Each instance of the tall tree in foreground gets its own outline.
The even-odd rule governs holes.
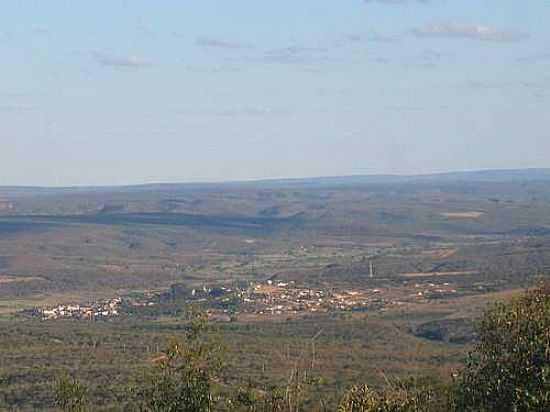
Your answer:
[[[508,303],[497,303],[486,312],[479,325],[479,340],[464,369],[457,377],[453,399],[453,409],[457,411],[496,412],[523,412],[550,411],[550,284],[546,283],[516,299]]]

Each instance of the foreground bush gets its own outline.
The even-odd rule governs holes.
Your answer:
[[[342,399],[338,408],[338,412],[433,412],[445,410],[445,399],[438,399],[435,392],[431,387],[418,385],[416,381],[412,380],[408,382],[397,381],[389,384],[385,391],[376,391],[366,385],[362,386],[356,386],[346,393]]]
[[[453,406],[456,411],[503,412],[550,411],[550,285],[546,284],[508,303],[499,303],[487,311],[479,325],[479,341],[465,368],[460,374],[456,382]]]

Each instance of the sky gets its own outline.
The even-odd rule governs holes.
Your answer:
[[[482,169],[550,167],[550,0],[280,0],[272,2],[254,0],[146,1],[0,0],[0,185],[112,185],[161,182],[193,182],[372,174],[413,174]]]

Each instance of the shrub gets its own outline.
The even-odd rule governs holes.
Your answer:
[[[456,411],[497,411],[501,412],[512,411],[516,412],[529,411],[550,411],[550,288],[549,283],[525,294],[509,303],[497,303],[485,313],[478,327],[479,340],[474,351],[470,355],[466,366],[456,379],[453,403]]]
[[[388,388],[383,391],[378,392],[365,385],[361,386],[356,386],[346,393],[339,404],[338,412],[421,412],[442,411],[440,401],[436,396],[435,392],[430,386],[420,385],[416,380],[412,379],[407,381],[403,381],[397,380],[389,383]]]

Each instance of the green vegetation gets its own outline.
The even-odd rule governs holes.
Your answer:
[[[509,411],[523,412],[532,411],[550,411],[550,285],[546,284],[509,303],[498,303],[486,313],[479,325],[479,342],[469,358],[467,365],[457,380],[454,400],[457,410],[486,412]]]

